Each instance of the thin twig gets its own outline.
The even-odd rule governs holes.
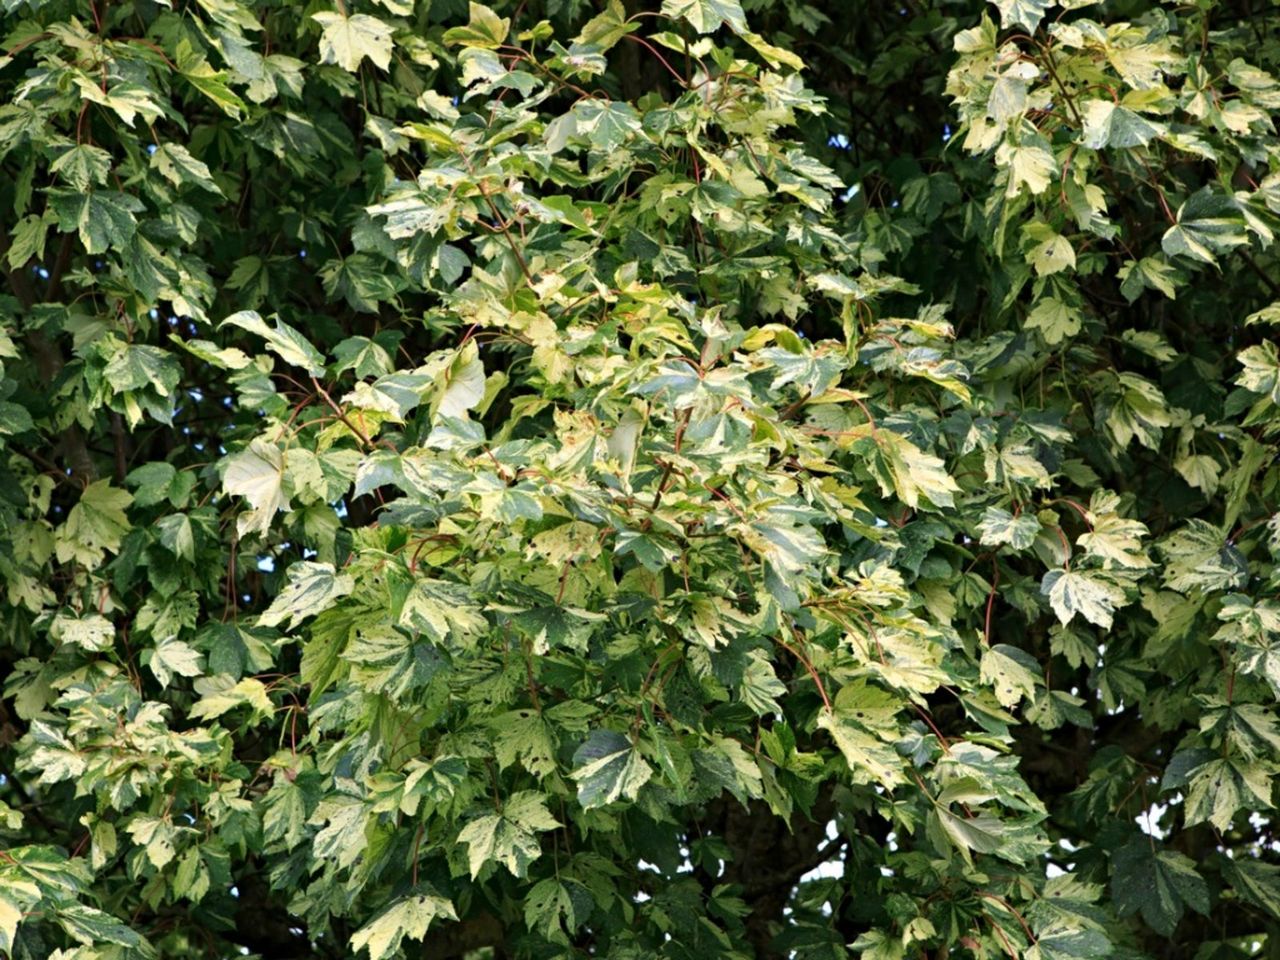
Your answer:
[[[511,234],[509,228],[481,179],[477,179],[476,184],[488,206],[501,232],[505,238],[526,280],[531,286],[535,283],[524,257]],[[470,162],[466,161],[469,168]]]
[[[360,441],[364,447],[369,448],[373,446],[369,437],[354,424],[314,376],[310,379],[316,391],[325,401],[342,423],[347,426]]]
[[[815,683],[828,713],[833,713],[832,704],[824,685],[811,661],[797,649],[790,646],[786,641],[779,637],[778,642],[802,663]],[[797,641],[800,639],[797,634]]]

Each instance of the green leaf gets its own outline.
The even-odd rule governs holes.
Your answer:
[[[16,436],[35,429],[35,422],[26,408],[17,404],[4,401],[0,401],[0,435],[9,436]]]
[[[1055,345],[1079,333],[1082,326],[1082,319],[1078,309],[1054,297],[1046,297],[1038,301],[1026,319],[1026,328],[1039,330],[1048,345]]]
[[[1265,808],[1270,803],[1271,779],[1265,768],[1238,763],[1232,760],[1217,759],[1198,767],[1191,775],[1185,806],[1185,821],[1188,826],[1208,820],[1221,832],[1228,829],[1237,811],[1241,809],[1252,809],[1259,805]]]
[[[1042,136],[1023,134],[1020,143],[1003,143],[997,151],[997,159],[1010,170],[1006,192],[1007,197],[1015,197],[1021,193],[1024,186],[1035,196],[1048,190],[1052,177],[1057,171],[1057,163],[1047,141]]]
[[[1236,548],[1228,542],[1226,533],[1215,525],[1199,518],[1193,518],[1182,528],[1174,532],[1159,543],[1158,548],[1165,561],[1162,573],[1166,587],[1178,591],[1231,589],[1242,585],[1247,574],[1243,559]]]
[[[801,575],[821,560],[826,551],[824,542],[815,529],[804,525],[795,525],[774,520],[757,522],[751,525],[750,532],[745,538],[749,546],[764,560],[783,573],[793,576]]]
[[[74,644],[92,652],[101,652],[113,646],[115,639],[115,626],[101,614],[93,613],[78,618],[59,613],[54,619],[50,629],[50,636],[60,642]]]
[[[923,450],[904,437],[890,431],[879,431],[877,445],[885,464],[894,489],[901,500],[908,506],[914,509],[920,506],[922,499],[936,507],[947,508],[954,506],[954,494],[960,489],[947,473],[944,462],[932,453]]]
[[[576,47],[587,46],[602,53],[606,52],[627,35],[637,30],[639,26],[633,22],[629,24],[627,11],[621,0],[608,0],[601,12],[586,22],[573,42]]]
[[[997,700],[1007,709],[1011,709],[1025,696],[1029,701],[1034,700],[1037,685],[1042,671],[1036,659],[1021,649],[1005,644],[996,644],[983,651],[980,668],[980,679],[993,687]]]
[[[405,767],[407,774],[400,803],[400,810],[410,816],[415,815],[421,804],[429,810],[448,802],[465,782],[468,774],[467,764],[461,758],[445,756],[428,763],[418,758],[411,760]]]
[[[232,325],[262,337],[269,348],[287,363],[300,368],[312,376],[319,376],[324,373],[325,357],[297,330],[277,318],[274,328],[268,327],[264,320],[255,311],[247,310],[232,314],[222,322],[221,326]]]
[[[1000,11],[1002,26],[1007,29],[1016,26],[1025,27],[1028,32],[1035,32],[1047,10],[1057,4],[1053,0],[990,0]]]
[[[1209,913],[1209,894],[1206,882],[1195,869],[1194,862],[1181,853],[1160,849],[1149,837],[1139,837],[1117,851],[1112,858],[1111,888],[1117,911],[1122,917],[1140,912],[1145,922],[1154,930],[1166,937],[1172,936],[1187,907],[1201,914]]]
[[[175,844],[180,833],[171,822],[164,818],[142,815],[134,817],[128,824],[127,830],[134,843],[145,847],[148,860],[158,869],[162,869],[175,858]]]
[[[33,258],[43,258],[45,249],[48,230],[51,220],[44,216],[30,215],[19,220],[12,230],[12,242],[6,254],[6,260],[13,270],[24,266]]]
[[[481,402],[485,394],[485,373],[474,340],[458,353],[454,360],[437,379],[440,392],[433,406],[433,417],[466,418],[468,412]]]
[[[136,118],[140,113],[147,123],[152,123],[163,114],[154,89],[148,85],[127,80],[109,84],[104,81],[96,81],[84,75],[74,76],[74,81],[84,99],[113,111],[126,127],[133,127]]]
[[[489,622],[479,608],[473,603],[467,588],[444,581],[431,579],[421,579],[414,582],[404,599],[399,620],[400,625],[427,635],[433,642],[463,644],[471,642],[478,635],[488,632]]]
[[[1122,373],[1117,376],[1118,390],[1112,407],[1106,419],[1106,424],[1117,444],[1123,448],[1135,439],[1144,446],[1153,449],[1158,448],[1163,428],[1172,425],[1171,411],[1165,397],[1155,385],[1136,374]]]
[[[88,567],[96,566],[107,552],[114,553],[119,551],[125,534],[132,528],[126,511],[133,499],[127,492],[113,488],[108,480],[99,480],[89,485],[69,512],[66,521],[57,531],[57,557],[63,563],[74,559]]]
[[[1247,316],[1245,320],[1246,325],[1250,325],[1258,323],[1266,323],[1272,325],[1280,325],[1280,301],[1277,301]]]
[[[856,718],[856,711],[851,715],[844,712],[836,713],[821,711],[818,717],[818,726],[829,733],[844,756],[850,770],[859,782],[878,782],[888,790],[906,782],[901,760],[895,750],[861,728]]]
[[[661,9],[662,15],[686,20],[698,33],[711,33],[723,24],[727,25],[736,33],[742,34],[747,31],[745,16],[738,0],[664,0]]]
[[[727,791],[745,806],[752,799],[760,799],[763,795],[763,777],[761,769],[738,740],[722,736],[712,738],[707,748],[696,751],[694,756],[696,769],[700,778],[706,778],[701,789],[712,794],[722,790]]]
[[[0,892],[0,949],[9,954],[13,951],[18,925],[23,921],[26,906],[31,906],[16,898],[17,890]]]
[[[1135,112],[1108,99],[1091,99],[1083,106],[1084,122],[1081,141],[1085,147],[1094,150],[1106,148],[1131,148],[1145,145],[1161,133],[1164,126],[1150,122]]]
[[[289,566],[287,583],[264,612],[258,618],[258,625],[266,627],[275,627],[287,621],[290,629],[301,620],[323,612],[354,589],[354,580],[349,574],[338,574],[332,564],[309,561],[302,561]]]
[[[158,348],[121,343],[104,370],[104,375],[115,391],[122,392],[153,388],[162,396],[168,397],[177,385],[182,373],[174,357],[166,351]]]
[[[1033,223],[1024,228],[1024,234],[1030,247],[1027,256],[1035,271],[1037,276],[1045,276],[1076,268],[1075,250],[1069,240],[1042,223]]]
[[[879,930],[869,930],[860,934],[856,941],[849,945],[851,949],[859,952],[863,960],[903,960],[907,956],[906,949],[898,938]]]
[[[1003,823],[997,818],[984,813],[969,817],[961,817],[942,807],[938,807],[929,815],[934,816],[945,834],[966,859],[970,859],[970,853],[996,853],[1005,848],[1007,843]]]
[[[194,533],[189,517],[184,514],[174,514],[161,518],[156,525],[159,542],[176,556],[193,563],[196,558]]]
[[[1119,517],[1113,514],[1094,516],[1092,529],[1077,538],[1077,544],[1086,550],[1087,554],[1102,561],[1105,567],[1115,566],[1142,569],[1149,567],[1151,563],[1142,545],[1142,540],[1148,533],[1146,526],[1140,522]]]
[[[284,491],[284,459],[279,447],[256,438],[247,448],[227,460],[223,477],[223,488],[227,493],[244,497],[253,511],[242,519],[240,526],[241,536],[251,532],[266,533],[276,513],[289,509],[289,500]]]
[[[189,715],[194,718],[213,719],[241,706],[251,706],[256,717],[270,716],[275,709],[262,682],[253,678],[246,678],[234,683],[224,675],[220,678],[212,678],[207,684],[197,684],[197,690],[203,695],[191,708]]]
[[[553,942],[565,944],[569,942],[563,930],[575,931],[592,912],[594,905],[591,893],[581,884],[571,880],[548,878],[535,885],[529,892],[525,901],[524,914],[526,926]]]
[[[1161,257],[1144,257],[1137,261],[1127,261],[1117,274],[1122,283],[1120,289],[1126,300],[1131,303],[1136,301],[1144,289],[1156,290],[1170,299],[1176,299],[1177,284],[1182,278],[1178,271]]]
[[[385,7],[393,16],[409,17],[413,15],[414,9],[414,0],[374,0],[381,6]]]
[[[135,931],[104,911],[80,903],[71,903],[56,907],[56,921],[68,935],[81,944],[90,945],[108,943],[125,947],[145,957],[155,956],[155,952],[148,941]]]
[[[1273,919],[1280,919],[1280,866],[1243,858],[1227,860],[1226,865],[1226,873],[1230,880],[1233,888],[1244,900],[1262,909]]]
[[[1180,256],[1210,264],[1217,264],[1217,255],[1248,243],[1244,218],[1234,198],[1216,193],[1207,186],[1190,197],[1178,210],[1176,223],[1165,232],[1160,246],[1169,257]]]
[[[1206,729],[1213,718],[1220,717],[1225,720],[1227,744],[1246,761],[1263,760],[1280,752],[1280,724],[1266,708],[1256,704],[1236,703],[1231,705],[1224,711],[1212,713],[1201,722]]]
[[[1280,350],[1273,341],[1267,341],[1261,344],[1249,347],[1239,353],[1236,358],[1244,368],[1234,381],[1251,392],[1265,396],[1274,404],[1280,404]]]
[[[1120,337],[1126,344],[1162,363],[1167,363],[1177,360],[1178,354],[1160,333],[1152,331],[1125,330]]]
[[[996,546],[1007,543],[1016,550],[1026,549],[1033,544],[1041,528],[1039,520],[1031,512],[1019,513],[1016,517],[1008,511],[998,507],[991,506],[986,509],[978,528],[981,544],[989,546]]]
[[[250,365],[252,361],[245,353],[237,348],[220,348],[208,341],[197,339],[186,341],[179,338],[173,338],[188,352],[202,361],[209,363],[220,369],[229,370],[241,370]]]
[[[608,730],[596,730],[573,755],[576,768],[569,776],[578,781],[578,799],[582,806],[588,809],[614,803],[620,800],[635,800],[640,790],[652,777],[652,769],[626,737]]]
[[[194,677],[201,675],[203,671],[199,653],[185,642],[174,638],[161,640],[150,653],[149,658],[143,656],[149,668],[164,687],[168,686],[175,675]]]
[[[1041,592],[1048,597],[1052,608],[1062,624],[1068,624],[1078,612],[1089,622],[1106,629],[1111,629],[1115,609],[1125,603],[1125,591],[1093,571],[1050,570],[1042,577]]]
[[[193,156],[186,147],[172,143],[166,143],[158,147],[151,157],[151,166],[176,185],[191,183],[207,191],[222,196],[222,189],[215,183],[207,165]]]
[[[546,810],[546,796],[530,791],[513,794],[505,804],[501,813],[483,816],[469,822],[458,835],[458,842],[468,845],[468,860],[471,875],[474,879],[489,862],[505,865],[515,877],[525,877],[528,866],[541,855],[541,845],[535,833],[555,829],[561,825]]]
[[[1021,118],[1026,109],[1028,88],[1027,79],[1018,75],[1017,71],[1011,70],[998,76],[993,85],[987,104],[987,114],[1001,126],[1006,125],[1009,121]]]
[[[103,372],[103,377],[114,393],[125,397],[124,410],[130,426],[135,426],[143,420],[144,409],[156,419],[167,424],[172,421],[173,402],[170,398],[180,379],[182,371],[175,357],[160,348],[127,344],[109,337],[100,345],[104,355],[110,358]],[[153,392],[162,399],[151,403],[147,396]]]
[[[628,103],[603,102],[592,99],[579,101],[574,110],[576,135],[586,137],[594,148],[603,151],[611,151],[622,145],[630,135],[639,133],[641,129],[639,113]]]
[[[50,172],[59,173],[77,191],[88,192],[92,186],[105,184],[112,166],[111,155],[105,150],[96,146],[82,143],[74,146],[64,152],[49,165]]]
[[[185,39],[178,44],[177,66],[183,78],[228,116],[238,120],[247,108],[245,102],[231,90],[227,83],[231,74],[214,70],[203,57],[195,53]]]
[[[1195,960],[1227,960],[1265,938],[1280,896],[1256,824],[1271,822],[1280,757],[1280,308],[1269,291],[1280,212],[1280,46],[1261,41],[1244,4],[1010,0],[877,6],[796,0],[584,0],[105,3],[0,0],[0,147],[6,283],[0,297],[0,683],[0,942],[14,960],[134,960],[148,951],[217,960],[263,944],[378,959],[501,947],[524,958],[750,957],[761,951],[760,913],[775,918],[767,951],[798,960],[929,957],[1125,960],[1169,951],[1141,902]],[[1131,825],[1159,762],[1165,814]],[[1199,881],[1159,854],[1197,849]],[[760,877],[779,876],[785,910],[761,893]],[[250,914],[283,932],[254,940]]]
[[[359,13],[349,16],[344,13],[327,11],[310,14],[324,28],[319,42],[321,63],[334,64],[349,72],[356,73],[362,60],[367,58],[384,71],[389,69],[393,48],[391,28],[381,20],[366,14]]]
[[[776,69],[780,66],[788,66],[798,71],[805,69],[805,63],[799,56],[790,51],[770,43],[759,34],[749,31],[738,31],[740,36],[768,63]]]
[[[64,233],[77,231],[86,253],[93,254],[105,253],[109,248],[124,250],[135,235],[138,225],[134,215],[144,209],[143,203],[130,194],[99,189],[86,192],[51,189],[47,193],[60,231]]]
[[[404,938],[422,941],[432,924],[439,919],[456,921],[458,919],[454,906],[449,900],[434,894],[423,893],[414,895],[397,901],[376,916],[353,934],[350,941],[353,951],[368,949],[370,960],[384,960],[396,954]]]
[[[524,768],[536,776],[542,777],[554,772],[557,767],[555,756],[556,746],[550,726],[538,712],[533,710],[518,710],[499,715],[492,720],[494,755],[500,769],[504,770],[519,761]]]
[[[496,49],[507,39],[511,21],[507,18],[499,18],[489,7],[472,1],[469,5],[469,21],[466,26],[451,28],[445,32],[443,40],[447,43],[485,49]]]
[[[777,698],[785,696],[788,689],[777,676],[771,662],[760,651],[754,651],[743,673],[740,689],[740,698],[758,716],[774,715],[781,711]]]
[[[1084,960],[1109,956],[1113,951],[1113,945],[1107,933],[1093,925],[1083,925],[1094,922],[1090,916],[1082,919],[1073,918],[1053,921],[1038,930],[1035,945],[1025,953],[1026,960]]]
[[[354,371],[357,378],[361,379],[391,374],[394,369],[393,361],[385,349],[378,343],[366,337],[358,336],[344,339],[334,347],[335,372],[339,373],[349,369]]]

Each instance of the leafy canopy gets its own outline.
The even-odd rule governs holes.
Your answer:
[[[0,613],[0,952],[22,960],[226,957],[727,958],[1238,958],[1280,955],[1280,875],[1274,805],[1280,758],[1280,353],[1280,269],[1273,242],[1280,210],[1280,20],[1257,0],[806,3],[801,0],[314,1],[0,0],[0,376]]]

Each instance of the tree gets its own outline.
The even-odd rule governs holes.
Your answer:
[[[467,5],[455,0],[0,0],[0,267],[0,582],[0,954],[76,960],[166,957],[777,958],[1280,958],[1280,849],[1274,813],[1280,756],[1280,373],[1278,280],[1280,19],[1262,2],[904,0],[904,5],[752,0],[543,0]]]

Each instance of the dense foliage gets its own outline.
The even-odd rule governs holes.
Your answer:
[[[1280,716],[1280,282],[1273,232],[1280,227],[1280,14],[1269,0],[909,0],[888,4],[791,0],[509,0],[488,6],[446,0],[0,0],[0,585],[0,951],[18,959],[361,957],[1016,958],[1280,958]]]

